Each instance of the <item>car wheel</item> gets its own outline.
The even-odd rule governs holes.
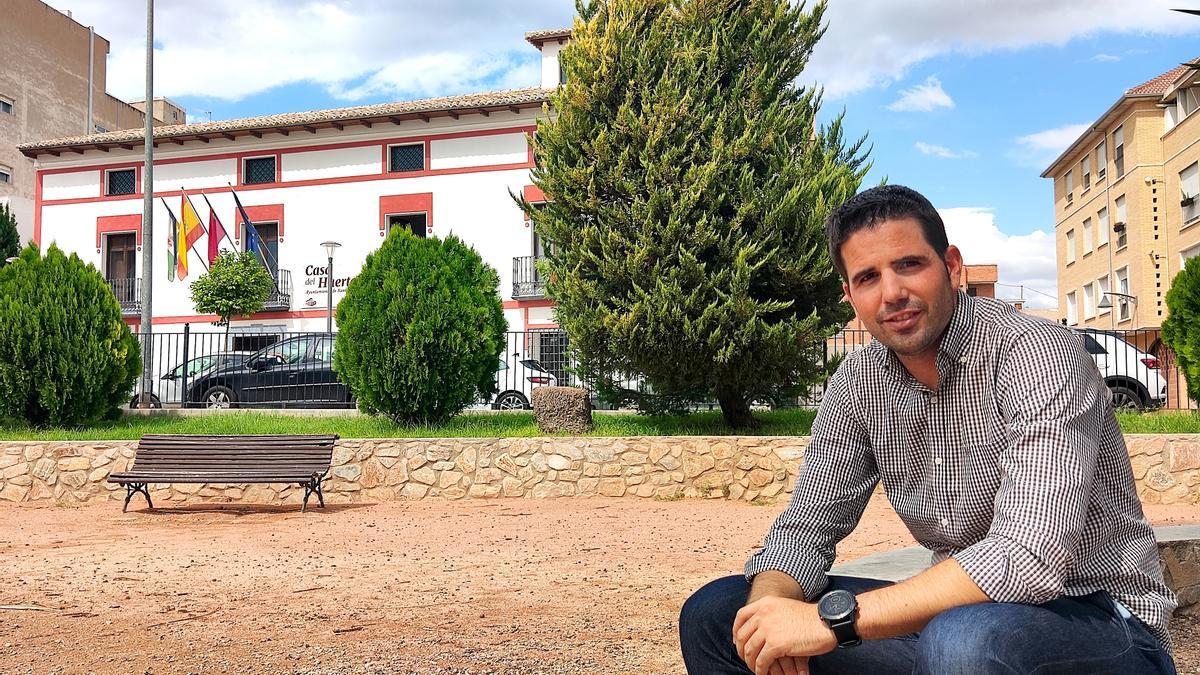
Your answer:
[[[504,410],[524,410],[530,407],[527,399],[522,393],[514,391],[509,391],[501,394],[493,404],[493,409]]]
[[[1126,411],[1136,411],[1141,410],[1146,406],[1140,394],[1136,390],[1123,386],[1111,386],[1112,402],[1114,409]]]
[[[158,409],[162,408],[162,404],[159,398],[155,394],[150,394],[150,408],[154,409]],[[130,409],[138,409],[140,402],[140,395],[135,394],[132,398],[130,404]]]
[[[204,394],[203,399],[205,407],[209,409],[226,409],[235,407],[236,401],[236,396],[232,390],[224,386],[217,385],[210,388]]]

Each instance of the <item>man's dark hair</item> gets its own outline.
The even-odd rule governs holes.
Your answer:
[[[920,224],[924,237],[940,258],[944,260],[948,242],[943,221],[935,208],[924,196],[912,189],[901,185],[885,185],[866,190],[849,199],[830,214],[825,225],[830,255],[841,276],[848,282],[847,272],[841,253],[842,246],[853,233],[865,228],[872,228],[887,220],[910,218],[916,219]]]

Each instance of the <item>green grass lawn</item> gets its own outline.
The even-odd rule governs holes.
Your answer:
[[[155,416],[132,415],[84,429],[52,429],[40,430],[0,425],[0,440],[107,440],[136,439],[145,434],[277,434],[334,433],[346,438],[529,437],[541,436],[530,413],[464,413],[445,425],[436,427],[420,426],[408,427],[395,425],[386,419],[352,414],[328,416],[285,415],[266,412],[237,412],[192,416],[159,415]],[[596,414],[594,436],[750,435],[799,436],[810,433],[814,410],[783,410],[754,413],[762,425],[751,431],[731,432],[717,411],[675,416],[645,416],[633,414]],[[1163,412],[1150,414],[1118,413],[1118,419],[1124,433],[1200,433],[1200,415],[1188,412]]]
[[[0,427],[0,440],[107,440],[136,439],[145,434],[299,434],[335,433],[345,438],[523,437],[542,436],[535,424],[531,413],[464,413],[445,425],[434,427],[420,426],[408,427],[396,425],[385,419],[360,415],[312,416],[275,414],[264,412],[238,412],[195,416],[158,415],[154,416],[129,415],[117,421],[104,423],[85,429],[55,429],[39,430],[8,426]],[[728,435],[732,433],[724,423],[718,411],[676,416],[645,416],[633,414],[596,414],[594,436]],[[742,435],[768,435],[795,436],[808,435],[815,412],[807,409],[755,413],[762,426],[750,432],[737,432]]]

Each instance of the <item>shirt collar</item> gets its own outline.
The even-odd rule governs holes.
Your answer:
[[[974,311],[976,302],[974,298],[963,291],[956,291],[955,308],[939,345],[937,359],[939,371],[962,361],[973,325]],[[903,366],[893,351],[873,339],[871,343],[879,363],[886,368],[890,369]]]

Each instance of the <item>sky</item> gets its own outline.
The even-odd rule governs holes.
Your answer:
[[[1000,298],[1023,297],[1036,308],[1056,306],[1052,185],[1039,174],[1128,89],[1200,55],[1200,17],[1169,11],[1186,0],[829,0],[826,31],[801,81],[824,89],[823,121],[842,113],[850,136],[867,135],[873,167],[863,187],[884,181],[908,185],[924,193],[941,211],[951,240],[963,250],[967,264],[999,264]],[[155,96],[168,96],[187,109],[189,121],[219,120],[539,85],[538,51],[522,39],[526,31],[570,26],[575,10],[571,0],[209,0],[201,5],[185,0],[155,1]],[[107,90],[126,101],[144,98],[145,4],[123,0],[50,0],[110,41]]]

